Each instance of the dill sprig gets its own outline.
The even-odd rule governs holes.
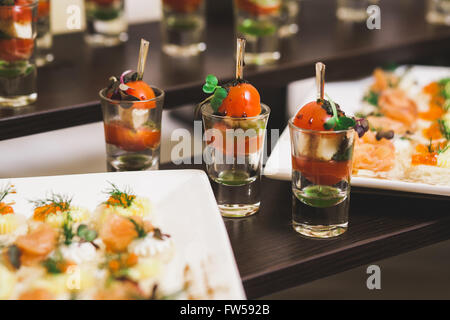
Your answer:
[[[65,195],[58,194],[52,193],[53,194],[49,197],[44,199],[32,200],[28,201],[34,205],[34,208],[44,207],[45,206],[49,206],[57,208],[62,212],[68,211],[70,208],[72,200],[72,197]]]
[[[440,119],[441,120],[438,120],[439,127],[442,134],[446,140],[450,140],[450,128],[445,121]]]
[[[2,202],[8,194],[15,192],[13,186],[14,185],[8,184],[0,191],[0,202]]]
[[[138,235],[138,238],[145,238],[147,234],[143,226],[138,223],[133,219],[132,218],[128,218],[133,224]]]
[[[64,220],[63,226],[63,230],[64,244],[66,245],[70,245],[75,235],[75,234],[73,231],[73,220],[71,215],[69,210],[69,213],[68,211]]]
[[[105,203],[109,205],[116,206],[121,206],[125,208],[126,208],[130,207],[133,201],[136,197],[136,196],[132,194],[132,190],[128,187],[126,187],[123,191],[119,189],[116,185],[110,182],[109,182],[111,186],[112,187],[104,192],[110,196],[110,197]]]

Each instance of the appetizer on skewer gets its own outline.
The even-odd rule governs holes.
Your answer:
[[[200,107],[206,103],[210,103],[212,113],[220,117],[215,120],[213,124],[205,126],[208,128],[212,128],[221,133],[221,139],[217,139],[213,136],[207,143],[221,150],[226,154],[231,154],[235,156],[242,155],[248,156],[259,151],[263,147],[265,124],[265,120],[256,118],[262,113],[261,100],[258,90],[251,84],[243,78],[244,58],[245,40],[239,38],[237,44],[236,75],[236,79],[221,86],[218,83],[218,79],[213,75],[206,76],[206,82],[203,87],[204,93],[213,94],[200,104]],[[227,136],[227,129],[235,129],[235,133],[231,138]],[[243,137],[239,137],[239,133],[236,129],[242,129]],[[239,142],[244,139],[244,145],[240,147]]]
[[[332,186],[337,184],[348,176],[351,171],[352,166],[351,155],[353,151],[352,144],[348,137],[332,133],[337,131],[337,133],[354,128],[356,136],[363,137],[369,128],[366,120],[352,117],[347,117],[342,109],[330,97],[324,99],[324,80],[325,66],[321,63],[316,63],[316,69],[318,96],[317,100],[308,103],[299,109],[293,120],[293,125],[300,129],[319,133],[316,135],[298,135],[304,140],[295,142],[300,149],[297,155],[292,155],[292,161],[293,169],[299,172],[310,181],[315,184],[320,185]],[[330,132],[326,134],[319,134],[322,132]]]
[[[154,149],[158,148],[160,144],[161,132],[157,125],[152,121],[150,116],[151,110],[156,108],[155,93],[153,89],[146,83],[142,80],[148,52],[149,43],[143,39],[141,47],[137,72],[130,70],[124,72],[119,78],[113,77],[110,78],[110,83],[106,90],[105,94],[106,98],[116,101],[125,101],[118,108],[118,116],[111,119],[107,119],[104,124],[106,143],[125,151],[137,152],[149,149]],[[135,101],[135,104],[129,104]]]

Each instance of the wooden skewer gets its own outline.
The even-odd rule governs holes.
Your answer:
[[[238,37],[237,41],[236,58],[236,79],[241,80],[239,79],[243,79],[244,60],[245,48],[246,40]]]
[[[148,53],[149,49],[149,41],[145,40],[146,39],[141,39],[141,42],[139,56],[137,71],[138,75],[138,80],[142,80],[144,75],[145,67],[147,60]]]
[[[317,62],[316,65],[316,81],[317,95],[317,99],[323,100],[324,98],[324,93],[325,77],[325,73],[326,65],[321,62]]]

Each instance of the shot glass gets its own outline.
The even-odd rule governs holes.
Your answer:
[[[282,4],[280,16],[281,23],[279,31],[279,35],[283,38],[291,36],[297,33],[299,29],[298,22],[298,17],[300,9],[300,0],[282,0]]]
[[[27,105],[35,102],[37,98],[36,77],[36,67],[34,58],[35,50],[37,7],[37,0],[24,1],[19,5],[6,5],[0,6],[0,107],[18,107]]]
[[[161,29],[163,41],[163,50],[167,55],[185,57],[194,56],[206,50],[205,37],[205,28],[206,24],[205,13],[205,0],[163,0],[163,17],[161,25]]]
[[[50,28],[50,0],[39,0],[38,5],[37,35],[36,46],[37,46],[36,55],[36,63],[38,67],[45,65],[53,61],[54,57],[51,50],[52,48],[53,39],[52,34]]]
[[[160,146],[161,134],[161,120],[165,94],[160,88],[152,87],[155,94],[155,98],[143,101],[128,101],[108,99],[105,95],[106,89],[101,90],[99,94],[100,96],[103,115],[107,158],[107,167],[108,171],[128,171],[155,170],[159,169]]]
[[[94,46],[114,46],[127,41],[128,39],[128,23],[125,14],[124,0],[85,0],[86,17],[87,23],[85,39],[88,43]]]
[[[440,24],[450,26],[450,0],[428,0],[427,7],[426,19],[428,23],[433,24]]]
[[[299,233],[305,236],[316,238],[328,238],[337,236],[345,232],[348,227],[348,216],[350,196],[350,184],[352,168],[352,162],[354,143],[354,129],[339,131],[314,131],[301,129],[294,125],[292,118],[289,122],[291,142],[292,170],[293,212],[293,227]]]
[[[337,8],[336,15],[339,19],[343,21],[354,22],[365,22],[368,18],[367,8],[371,5],[378,4],[379,0],[337,0]]]
[[[205,130],[205,145],[204,156],[207,172],[211,180],[216,199],[222,216],[232,218],[246,217],[258,212],[260,206],[261,178],[261,170],[267,122],[270,114],[270,108],[265,105],[261,105],[262,110],[261,114],[255,117],[241,118],[233,118],[214,113],[210,104],[206,103],[201,106],[202,117]]]
[[[281,5],[281,0],[273,0],[262,3],[252,0],[234,0],[235,26],[237,37],[246,39],[246,46],[245,61],[247,65],[263,65],[272,63],[280,59],[281,56],[279,47],[280,45],[279,36]]]

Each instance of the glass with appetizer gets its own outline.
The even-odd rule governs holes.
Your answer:
[[[367,120],[358,120],[352,117],[347,117],[339,105],[329,98],[324,100],[324,83],[325,65],[319,62],[316,66],[316,71],[318,94],[317,100],[308,103],[300,109],[296,115],[289,121],[291,140],[292,166],[293,214],[293,226],[296,231],[305,236],[316,238],[328,238],[337,236],[345,232],[348,227],[348,216],[350,196],[350,184],[355,136],[363,136],[368,129]]]
[[[128,40],[128,33],[127,35],[128,25],[125,15],[125,0],[85,0],[86,18],[87,23],[85,39],[90,44],[96,46],[114,46],[119,44]]]
[[[39,0],[38,7],[37,33],[36,45],[37,49],[36,54],[36,62],[37,66],[42,66],[51,62],[55,59],[51,51],[53,40],[52,34],[50,28],[50,0]]]
[[[256,88],[243,79],[243,60],[245,40],[238,38],[237,55],[237,66],[236,79],[230,83],[220,86],[216,77],[212,75],[207,76],[203,91],[212,95],[200,105],[205,131],[206,147],[204,155],[208,174],[211,180],[220,211],[224,217],[245,217],[258,212],[260,206],[261,176],[261,169],[265,137],[265,131],[271,108],[261,103],[259,93]]]
[[[280,57],[279,40],[280,15],[282,4],[282,0],[234,0],[235,24],[236,32],[238,37],[243,38],[247,40],[245,59],[246,64],[263,65],[277,61]]]
[[[0,107],[18,107],[27,105],[35,102],[37,98],[36,77],[36,66],[34,61],[36,30],[37,6],[37,0],[13,0],[0,2]]]
[[[118,78],[111,76],[109,86],[100,92],[103,115],[107,155],[107,161],[108,171],[130,171],[159,169],[159,163],[161,132],[161,121],[164,98],[164,91],[148,84],[142,80],[147,56],[149,43],[142,39],[138,68],[138,72],[126,71]]]
[[[205,38],[205,27],[206,23],[205,14],[205,0],[163,0],[163,17],[161,25],[161,29],[163,38],[163,51],[170,56],[193,56],[197,55],[201,52],[206,50]]]

